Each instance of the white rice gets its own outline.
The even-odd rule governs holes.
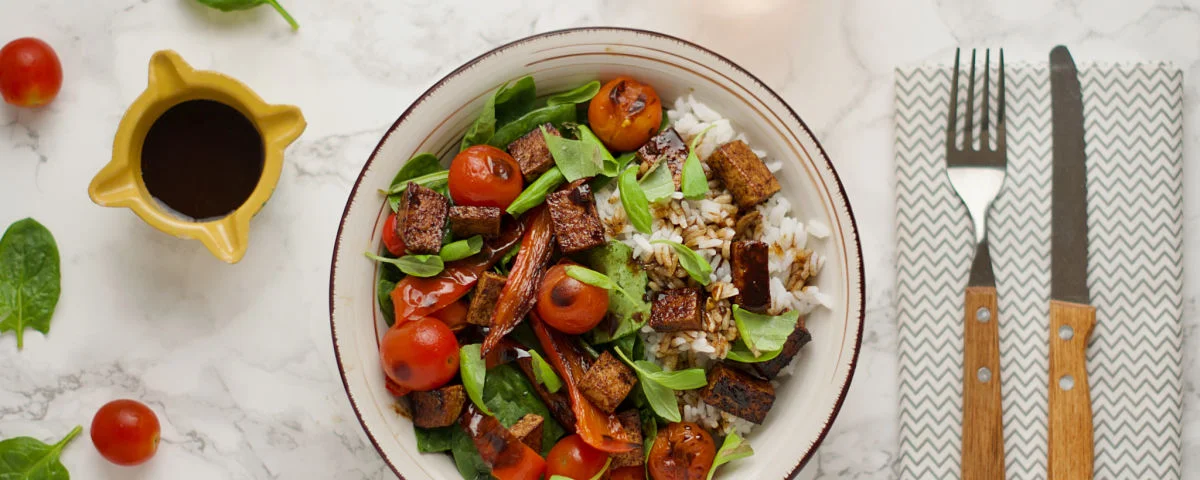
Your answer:
[[[650,277],[650,290],[655,292],[685,286],[690,280],[670,246],[650,242],[661,239],[686,244],[711,264],[713,270],[707,290],[705,330],[667,333],[656,332],[646,325],[640,332],[646,346],[646,357],[668,370],[697,367],[704,368],[724,358],[738,333],[730,314],[730,302],[738,290],[733,286],[728,259],[739,215],[731,195],[720,182],[710,176],[710,193],[702,200],[685,200],[680,192],[651,206],[653,221],[650,234],[639,233],[629,224],[614,182],[595,192],[598,209],[611,237],[632,247],[634,257],[645,266]],[[783,195],[774,195],[755,210],[762,217],[751,236],[768,244],[771,300],[770,313],[777,314],[791,310],[806,315],[819,308],[831,308],[833,299],[806,281],[818,273],[825,258],[812,252],[810,240],[827,238],[831,233],[828,226],[816,221],[803,222],[791,216],[792,205]],[[677,99],[667,114],[675,129],[687,143],[703,131],[709,130],[696,149],[700,158],[705,159],[720,145],[736,140],[748,141],[730,122],[716,111],[690,96]],[[716,432],[748,434],[754,425],[704,403],[696,390],[680,393],[684,420],[697,422]],[[782,161],[770,159],[766,151],[754,150],[773,173],[782,169]],[[780,377],[789,375],[794,365],[781,370]]]

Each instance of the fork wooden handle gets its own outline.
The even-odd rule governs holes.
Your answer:
[[[1086,367],[1086,351],[1088,340],[1096,323],[1094,306],[1053,300],[1050,302],[1049,381],[1049,480],[1079,480],[1092,478],[1094,465],[1093,423],[1089,385]]]
[[[965,294],[964,337],[963,416],[961,475],[963,480],[1003,480],[1005,475],[1000,376],[1000,359],[997,296],[995,287],[967,287]]]

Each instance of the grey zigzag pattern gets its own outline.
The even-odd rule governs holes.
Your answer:
[[[1088,123],[1091,245],[1091,270],[1093,296],[1101,321],[1088,354],[1097,427],[1097,479],[1178,478],[1180,457],[1180,297],[1181,187],[1179,183],[1181,128],[1179,72],[1160,68],[1087,69],[1082,77]],[[900,334],[901,457],[898,475],[904,479],[957,478],[961,448],[962,291],[971,254],[969,221],[944,174],[944,125],[951,72],[943,67],[898,71],[896,106],[898,273],[898,318]],[[1050,110],[1047,71],[1044,66],[1024,66],[1008,70],[1009,169],[1005,187],[991,215],[991,233],[1000,300],[1003,398],[1008,478],[1044,479],[1046,475],[1047,326],[1049,279]]]

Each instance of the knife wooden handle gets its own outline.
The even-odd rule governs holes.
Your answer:
[[[1049,480],[1071,480],[1092,479],[1094,458],[1093,425],[1090,392],[1086,366],[1086,351],[1088,340],[1096,324],[1095,308],[1088,305],[1052,300],[1050,304],[1049,383]]]
[[[1000,359],[997,296],[995,287],[967,287],[965,296],[964,337],[963,416],[961,474],[963,480],[1003,480],[1005,475],[1000,376]]]

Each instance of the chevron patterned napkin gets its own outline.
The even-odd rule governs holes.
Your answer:
[[[1089,206],[1089,285],[1098,323],[1087,351],[1095,429],[1095,479],[1179,479],[1181,474],[1182,154],[1182,73],[1166,64],[1084,65],[1080,69],[1085,117]],[[962,396],[963,291],[973,250],[969,217],[952,189],[945,172],[944,137],[951,67],[924,67],[897,71],[896,134],[898,193],[897,305],[900,341],[900,479],[950,479],[960,475]],[[1008,479],[1046,479],[1047,439],[1048,320],[1052,127],[1048,65],[1011,65],[1007,67],[1008,179],[992,210],[990,236],[999,296],[1006,468]],[[965,96],[965,64],[959,91]]]

